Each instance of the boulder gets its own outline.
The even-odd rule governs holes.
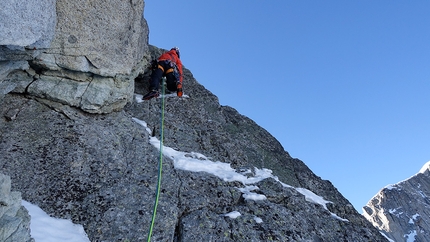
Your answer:
[[[17,192],[11,192],[11,181],[10,177],[0,173],[0,241],[10,242],[14,241],[31,242],[35,242],[30,236],[30,217],[27,210],[21,205],[21,193]]]
[[[143,15],[143,10],[144,4],[143,0],[119,1],[121,0],[77,0],[73,1],[63,0],[57,0],[57,28],[55,32],[55,36],[50,48],[46,51],[46,55],[41,57],[41,61],[56,59],[56,65],[64,69],[83,72],[90,72],[101,76],[114,77],[118,75],[131,75],[135,67],[142,59],[147,48],[147,38],[148,30]]]

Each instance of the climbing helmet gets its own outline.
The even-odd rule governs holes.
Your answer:
[[[178,58],[180,58],[180,51],[178,47],[174,47],[170,50],[175,50],[177,54]]]

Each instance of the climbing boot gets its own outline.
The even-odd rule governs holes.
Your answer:
[[[155,90],[153,90],[151,91],[144,96],[143,95],[143,100],[149,100],[153,98],[155,98],[159,96],[159,92]]]

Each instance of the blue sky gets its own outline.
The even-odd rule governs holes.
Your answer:
[[[425,163],[430,160],[430,94],[430,1],[367,1],[300,1],[284,0],[212,1],[190,0],[185,1],[163,0],[146,0],[144,14],[150,29],[149,40],[150,44],[167,49],[177,45],[181,50],[181,58],[185,67],[190,69],[196,79],[219,98],[221,104],[230,106],[252,119],[278,139],[289,154],[305,162],[313,172],[324,179],[330,180],[338,189],[359,211],[384,186],[398,182],[416,174]]]

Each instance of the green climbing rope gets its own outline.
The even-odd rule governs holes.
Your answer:
[[[163,149],[164,126],[164,121],[165,99],[165,86],[163,82],[162,83],[162,87],[161,104],[160,125],[160,151],[159,158],[158,175],[158,179],[157,183],[155,199],[152,217],[151,223],[150,227],[147,241],[150,242],[152,234],[156,216],[156,212],[158,205],[161,183],[162,171]]]

